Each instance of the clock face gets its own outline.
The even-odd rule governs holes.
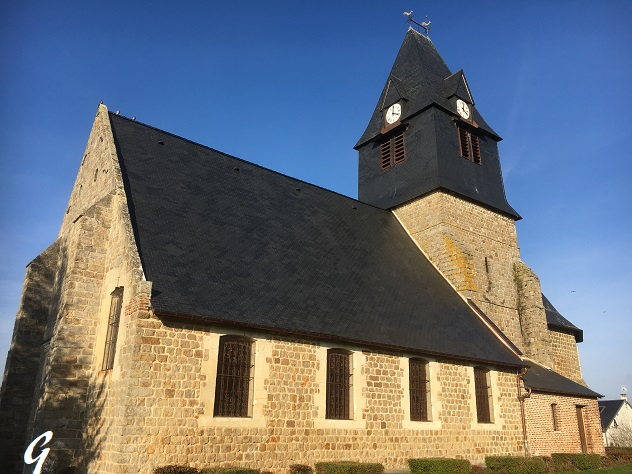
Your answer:
[[[457,111],[460,116],[465,119],[468,119],[470,116],[470,110],[468,104],[463,101],[464,100],[458,99],[456,103],[457,107]]]
[[[387,111],[385,117],[386,123],[390,125],[394,123],[400,118],[402,110],[401,106],[402,105],[397,103],[392,105],[387,109]]]

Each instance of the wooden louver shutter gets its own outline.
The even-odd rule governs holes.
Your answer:
[[[463,158],[470,159],[470,153],[468,139],[468,132],[464,129],[460,127],[458,128],[459,134],[459,138],[460,144],[461,154]]]
[[[477,164],[481,164],[481,156],[479,138],[476,134],[469,131],[459,126],[458,128],[461,156]]]
[[[481,159],[479,141],[478,136],[474,134],[470,133],[471,144],[472,152],[472,158],[473,162],[479,164],[481,163]]]
[[[391,153],[390,140],[383,142],[380,146],[380,166],[382,170],[384,170],[391,167]]]
[[[384,142],[380,144],[380,166],[381,170],[387,169],[396,164],[402,163],[405,159],[404,136],[402,132],[397,135],[392,137]]]
[[[391,139],[393,151],[393,160],[394,164],[398,164],[404,161],[405,157],[404,142],[404,138],[403,133],[401,133]]]

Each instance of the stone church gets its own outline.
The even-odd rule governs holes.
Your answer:
[[[292,178],[113,113],[100,104],[57,239],[28,265],[0,399],[0,455],[11,472],[22,472],[24,447],[42,432],[53,431],[50,456],[59,467],[75,466],[78,473],[150,473],[158,465],[248,466],[285,474],[291,464],[338,460],[382,462],[388,470],[406,467],[408,458],[431,457],[465,458],[480,465],[487,455],[546,455],[556,452],[604,453],[596,394],[582,380],[577,348],[583,332],[560,314],[541,292],[538,276],[521,260],[514,221],[521,219],[505,197],[497,144],[502,139],[481,116],[462,70],[452,74],[428,37],[409,29],[367,127],[355,147],[360,155],[358,200]]]

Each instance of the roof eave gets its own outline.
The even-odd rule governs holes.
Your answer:
[[[156,316],[179,320],[192,321],[204,324],[219,324],[230,327],[260,331],[265,333],[278,335],[302,337],[310,339],[325,340],[335,342],[341,342],[381,350],[403,353],[410,353],[463,362],[480,363],[513,369],[519,369],[529,365],[522,361],[513,363],[507,361],[493,360],[462,356],[434,351],[423,350],[407,347],[348,338],[334,335],[287,329],[249,323],[236,322],[218,317],[167,310],[153,307],[153,311]]]

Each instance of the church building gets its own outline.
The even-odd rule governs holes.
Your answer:
[[[515,223],[521,216],[506,200],[497,145],[501,138],[481,116],[463,71],[451,72],[427,37],[409,28],[365,131],[357,142],[359,183],[357,200],[281,174],[108,111],[100,104],[57,239],[28,265],[0,398],[0,455],[10,472],[22,472],[24,447],[45,431],[53,431],[50,456],[59,467],[75,466],[78,473],[151,473],[155,467],[173,464],[250,467],[285,474],[291,464],[339,460],[380,462],[388,469],[405,469],[408,458],[435,457],[462,458],[481,465],[487,455],[533,456],[562,452],[604,453],[596,393],[582,379],[577,347],[584,333],[559,313],[542,293],[537,275],[520,259]]]

